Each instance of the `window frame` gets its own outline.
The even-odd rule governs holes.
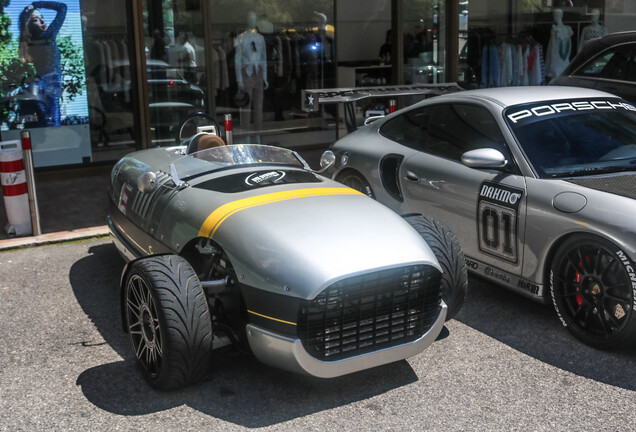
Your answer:
[[[627,73],[624,75],[631,76],[631,70],[636,71],[636,65],[634,62],[636,59],[636,42],[630,41],[611,46],[598,53],[574,71],[571,75],[574,77],[581,78],[605,80],[629,83],[636,83],[636,79],[632,81],[627,79],[604,76],[603,73],[605,69],[620,48],[627,47],[628,60],[627,61],[630,66]],[[610,53],[614,54],[608,59],[599,73],[593,74],[585,74],[584,71],[592,65],[598,59]]]
[[[513,154],[507,141],[502,127],[497,120],[497,117],[487,106],[469,101],[446,101],[440,103],[421,105],[409,110],[382,124],[378,131],[380,135],[389,140],[418,152],[462,164],[461,158],[450,157],[449,155],[434,152],[424,144],[416,145],[399,141],[393,136],[387,134],[384,130],[387,126],[401,117],[413,114],[414,111],[421,110],[436,110],[443,106],[454,106],[461,105],[481,109],[489,115],[496,126],[501,137],[501,148],[497,148],[493,146],[487,147],[478,147],[464,150],[462,154],[468,151],[483,148],[494,148],[502,152],[508,161],[507,169],[517,170]],[[485,134],[484,137],[488,138]]]

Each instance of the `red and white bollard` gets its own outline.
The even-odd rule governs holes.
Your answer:
[[[230,114],[225,114],[224,119],[225,136],[226,144],[228,145],[233,145],[233,141],[232,132],[233,134],[232,115]]]
[[[23,130],[21,133],[21,142],[23,151],[23,155],[28,193],[28,197],[31,220],[33,235],[41,235],[39,210],[35,186],[34,169],[31,138],[29,130]]]
[[[397,104],[396,99],[390,99],[389,102],[389,114],[395,112],[397,109]]]
[[[29,205],[28,190],[24,165],[23,160],[23,154],[20,140],[0,142],[0,176],[7,218],[9,223],[5,229],[8,234],[18,236],[29,235],[33,232],[32,229]]]

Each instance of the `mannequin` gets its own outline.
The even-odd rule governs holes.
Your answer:
[[[569,64],[571,52],[571,38],[573,34],[572,28],[562,23],[563,13],[562,9],[554,9],[553,14],[554,24],[552,25],[550,41],[549,41],[545,63],[546,70],[545,72],[547,77],[554,78],[558,76],[565,68]]]
[[[579,43],[578,48],[578,53],[583,49],[584,44],[590,40],[599,38],[604,36],[608,34],[608,29],[600,24],[598,22],[600,15],[600,11],[597,9],[593,9],[591,12],[591,19],[592,23],[582,29]]]
[[[252,111],[254,114],[254,130],[260,131],[262,127],[263,91],[268,88],[267,73],[266,48],[264,37],[258,31],[256,27],[257,19],[256,14],[250,11],[247,15],[247,29],[237,37],[235,59],[235,71],[238,88],[248,94],[250,98],[249,104],[240,110],[241,126],[243,130],[251,130]]]

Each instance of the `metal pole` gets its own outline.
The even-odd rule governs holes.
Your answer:
[[[231,114],[225,114],[224,119],[224,126],[225,130],[226,142],[227,145],[233,145],[233,141],[232,132],[233,134],[232,116]]]
[[[455,0],[445,2],[445,9],[444,13],[445,17],[445,64],[444,62],[445,71],[444,82],[458,82],[459,56],[459,0]]]
[[[27,129],[21,132],[21,138],[27,186],[29,204],[33,234],[35,236],[41,235],[40,219],[37,201],[37,197],[34,178],[34,170],[32,154],[32,149],[30,133]]]

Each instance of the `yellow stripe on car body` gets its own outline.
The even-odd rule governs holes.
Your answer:
[[[293,322],[287,321],[281,319],[275,318],[265,315],[249,310],[248,309],[248,313],[264,318],[282,323],[290,325],[297,326],[297,324]]]
[[[206,219],[202,225],[199,232],[199,237],[213,237],[216,231],[225,220],[234,214],[242,210],[266,204],[299,198],[319,196],[342,195],[363,195],[362,193],[350,188],[306,188],[294,190],[277,192],[241,199],[222,205],[211,213]]]

